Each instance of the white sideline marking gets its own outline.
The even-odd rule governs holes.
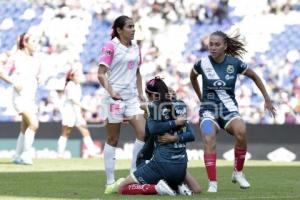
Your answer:
[[[222,200],[241,200],[245,199],[243,200],[259,199],[300,199],[300,196],[264,196],[260,197],[241,197],[225,198],[202,198],[204,199],[200,198],[203,200],[207,200],[214,199],[219,200],[217,199]]]

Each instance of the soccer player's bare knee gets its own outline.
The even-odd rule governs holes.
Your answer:
[[[136,130],[136,138],[141,141],[144,141],[145,132],[142,130]]]
[[[246,141],[246,131],[244,130],[236,130],[234,134],[236,139],[238,143],[245,143]]]
[[[33,131],[36,132],[39,127],[39,123],[40,122],[36,121],[33,120],[29,125],[28,127]]]
[[[118,140],[119,138],[115,136],[108,136],[107,139],[106,143],[110,145],[111,146],[116,147],[118,144]]]

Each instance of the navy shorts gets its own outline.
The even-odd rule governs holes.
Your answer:
[[[142,184],[157,184],[159,180],[164,179],[168,184],[173,185],[177,185],[181,184],[184,180],[186,175],[187,165],[187,163],[175,163],[161,162],[157,162],[153,160],[150,160],[150,162],[140,167],[134,172],[133,171],[132,177],[138,182]]]
[[[136,164],[136,168],[140,168],[147,164],[147,162],[148,164],[150,160],[141,159],[137,159]]]
[[[202,108],[201,108],[199,112],[200,118],[200,128],[202,124],[202,123],[207,120],[211,120],[218,128],[219,129],[223,128],[222,129],[226,130],[227,127],[232,120],[237,118],[241,118],[238,112],[230,112],[228,111],[216,112],[210,109]]]

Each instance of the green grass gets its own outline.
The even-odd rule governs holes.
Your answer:
[[[27,166],[13,165],[7,160],[0,160],[0,199],[99,199],[113,199],[117,200],[130,199],[201,199],[205,200],[216,199],[234,200],[267,199],[289,199],[293,200],[300,199],[300,162],[286,163],[274,163],[266,161],[247,161],[245,171],[248,179],[251,184],[251,188],[247,190],[243,190],[231,182],[232,162],[218,160],[218,193],[214,194],[210,194],[206,193],[207,187],[206,173],[202,161],[191,161],[189,164],[189,170],[202,186],[204,191],[203,193],[192,197],[176,196],[178,197],[160,196],[155,195],[149,196],[135,196],[105,195],[103,194],[105,183],[105,175],[103,169],[103,161],[100,159],[73,159],[67,160],[45,159],[37,159],[33,166]],[[118,161],[117,164],[118,169],[116,173],[116,178],[128,176],[129,170],[130,161]]]

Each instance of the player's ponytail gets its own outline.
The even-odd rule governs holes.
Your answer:
[[[17,43],[17,49],[22,50],[25,48],[25,42],[27,42],[29,37],[28,36],[26,33],[22,33],[18,38]]]
[[[65,88],[67,86],[68,82],[72,80],[74,76],[75,73],[72,69],[68,71],[66,75],[66,77]]]
[[[163,80],[159,77],[154,77],[156,78],[152,79],[146,83],[146,85],[145,92],[148,94],[153,94],[155,97],[155,99],[160,101],[161,102],[171,102],[169,93],[168,88]]]
[[[156,78],[152,79],[146,83],[146,86],[145,91],[147,94],[148,95],[154,97],[154,101],[155,99],[158,103],[156,109],[153,110],[156,110],[156,116],[154,113],[154,118],[159,119],[161,119],[162,115],[164,115],[164,111],[162,110],[166,109],[170,111],[170,113],[173,109],[173,105],[171,101],[168,88],[164,81],[160,78],[158,77],[154,77]],[[173,119],[171,114],[170,116],[171,118],[169,119]]]
[[[225,32],[219,31],[215,31],[217,32],[214,32],[210,35],[215,35],[219,36],[223,38],[225,43],[227,44],[227,48],[225,51],[225,53],[234,57],[238,57],[242,58],[242,57],[247,51],[245,48],[245,44],[242,42],[241,41],[240,34],[235,34],[237,35],[231,36],[231,37],[224,33]]]
[[[111,36],[111,40],[112,39],[116,37],[118,38],[120,37],[117,31],[117,28],[123,29],[123,28],[125,25],[127,20],[128,20],[132,19],[127,16],[123,15],[115,19],[114,23],[113,21]]]

